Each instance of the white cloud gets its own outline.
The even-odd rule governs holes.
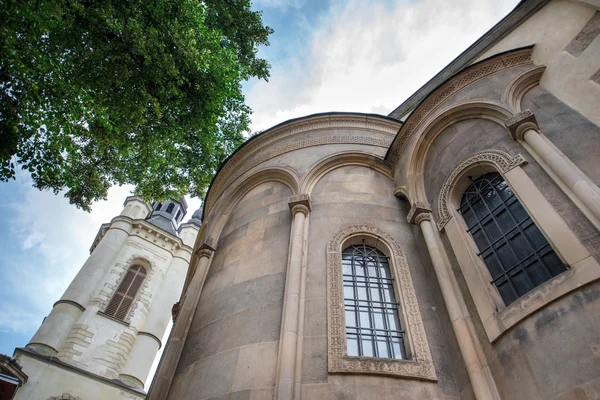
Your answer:
[[[248,103],[253,110],[253,130],[265,129],[287,119],[318,112],[339,111],[377,112],[387,114],[438,72],[513,8],[519,0],[456,0],[451,2],[443,0],[424,0],[416,2],[399,2],[393,5],[354,0],[335,3],[310,27],[305,28],[296,34],[311,36],[307,48],[294,49],[287,61],[273,66],[269,83],[259,82],[251,86],[247,94]]]

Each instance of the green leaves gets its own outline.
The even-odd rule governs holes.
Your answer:
[[[93,201],[104,198],[112,184],[134,184],[137,192],[147,199],[165,200],[187,194],[202,196],[222,160],[244,141],[244,132],[248,131],[250,110],[244,103],[240,82],[251,77],[268,78],[268,62],[256,57],[257,45],[267,45],[271,29],[262,25],[261,14],[250,10],[250,2],[245,0],[203,1],[174,0],[101,2],[77,0],[33,1],[0,0],[0,137],[0,181],[14,178],[18,166],[31,172],[36,187],[60,192],[66,189],[66,197],[76,206],[88,210]]]

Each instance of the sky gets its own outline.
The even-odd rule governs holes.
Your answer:
[[[270,81],[250,80],[243,85],[246,101],[252,110],[252,131],[264,130],[288,119],[320,112],[349,111],[387,115],[515,7],[519,0],[349,0],[255,0],[252,7],[263,12],[263,22],[275,30],[270,38],[271,46],[259,49],[259,55],[271,63]],[[95,203],[90,214],[71,206],[63,196],[34,189],[27,173],[19,173],[15,182],[0,183],[0,327],[0,353],[12,355],[14,348],[25,345],[62,294],[88,256],[91,244],[101,224],[109,221],[121,212],[124,199],[130,194],[131,187],[112,187],[107,200]],[[188,199],[189,211],[185,221],[201,203],[199,199]]]

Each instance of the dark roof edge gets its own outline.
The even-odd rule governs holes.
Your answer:
[[[371,113],[349,112],[331,111],[333,112],[328,112],[316,113],[300,117],[289,119],[282,122],[252,136],[243,143],[222,162],[213,177],[204,197],[202,206],[205,204],[213,184],[216,178],[224,166],[231,158],[245,147],[249,143],[257,138],[269,133],[271,131],[284,125],[310,118],[337,115],[345,115],[352,116],[350,115],[369,117],[378,118],[390,121],[391,122],[403,124],[402,122],[392,117],[378,114]],[[205,217],[205,208],[203,206],[202,221]]]
[[[399,119],[404,115],[418,106],[435,88],[463,69],[471,62],[481,54],[501,39],[511,32],[534,13],[551,0],[521,0],[517,6],[507,15],[470,46],[406,100],[388,115],[393,118]]]

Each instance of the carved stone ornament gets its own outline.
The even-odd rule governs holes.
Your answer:
[[[308,194],[300,194],[289,197],[288,204],[293,216],[297,212],[303,212],[306,216],[311,212],[310,198]]]
[[[420,213],[414,218],[414,224],[418,226],[424,221],[432,221],[432,215],[430,211],[424,211]]]
[[[393,166],[406,148],[413,134],[418,131],[417,127],[433,112],[447,100],[469,85],[485,77],[500,71],[518,66],[532,63],[531,59],[532,49],[528,48],[515,51],[494,57],[490,60],[484,61],[464,70],[455,75],[455,77],[447,81],[440,87],[430,94],[410,115],[393,142],[388,153],[387,160]]]
[[[362,373],[387,375],[433,381],[437,379],[410,272],[403,249],[395,239],[387,233],[372,225],[365,224],[346,227],[338,231],[327,244],[327,291],[328,313],[328,371],[332,373]],[[392,256],[390,261],[397,284],[398,293],[404,316],[406,336],[406,345],[410,348],[411,360],[404,360],[385,358],[348,356],[347,351],[345,329],[346,325],[345,320],[341,256],[343,242],[348,238],[361,234],[375,236],[388,245]]]
[[[213,237],[207,237],[199,243],[199,244],[196,248],[196,253],[200,256],[210,257],[217,247],[216,242]]]
[[[539,127],[536,120],[535,115],[529,110],[525,110],[513,116],[505,121],[506,126],[510,132],[513,139],[518,140],[523,140],[524,133],[528,130],[533,130],[539,133]]]
[[[423,202],[416,202],[412,205],[407,217],[409,223],[418,225],[422,219],[422,215],[426,215],[431,213],[431,209],[429,205]],[[419,220],[417,223],[417,218]]]
[[[513,169],[528,162],[519,154],[513,156],[503,151],[492,149],[478,152],[461,162],[450,174],[444,183],[440,191],[438,198],[438,228],[440,232],[452,217],[449,206],[449,196],[451,189],[456,182],[457,178],[463,174],[465,170],[472,166],[480,163],[484,164],[493,165],[502,175]]]

